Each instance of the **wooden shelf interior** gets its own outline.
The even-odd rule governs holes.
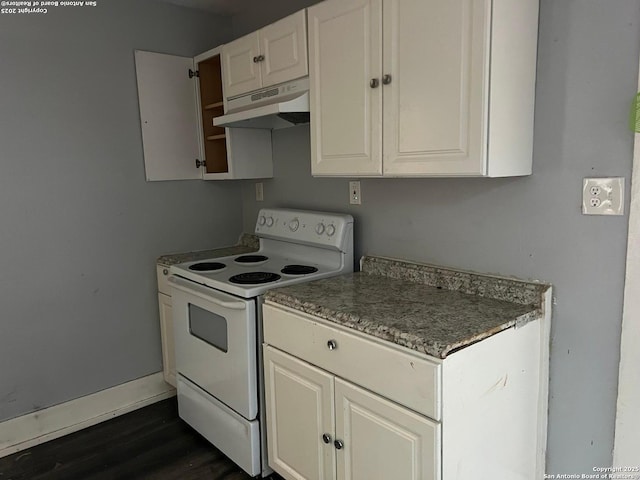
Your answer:
[[[224,115],[221,67],[221,56],[217,55],[198,63],[202,121],[205,143],[206,173],[227,173],[228,169],[225,128],[213,126],[213,118]]]

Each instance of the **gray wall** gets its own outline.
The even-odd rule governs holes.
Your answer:
[[[480,271],[549,281],[554,284],[556,300],[552,327],[548,473],[592,473],[592,467],[611,465],[618,369],[627,226],[628,217],[603,217],[581,216],[581,178],[591,176],[625,176],[629,187],[632,153],[632,134],[625,128],[628,106],[636,90],[640,39],[640,3],[635,0],[541,0],[541,8],[533,175],[525,178],[498,179],[362,179],[363,206],[349,206],[347,179],[313,179],[310,175],[309,127],[299,127],[274,133],[275,178],[264,182],[265,202],[255,202],[253,181],[243,185],[244,229],[252,229],[260,206],[283,206],[351,212],[356,220],[355,238],[357,254],[379,254]],[[234,33],[239,34],[259,25],[252,15],[234,19]]]
[[[230,36],[230,20],[166,5],[137,0],[101,0],[97,8],[60,8],[45,15],[0,15],[0,237],[0,421],[132,380],[162,370],[154,263],[159,254],[234,243],[241,229],[241,196],[238,182],[145,182],[133,53],[134,48],[191,56],[221,43]]]

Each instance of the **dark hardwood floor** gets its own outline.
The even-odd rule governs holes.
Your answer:
[[[0,459],[0,480],[74,480],[131,480],[135,479],[190,480],[200,479],[223,480],[243,480],[252,478],[244,472],[178,417],[176,398],[171,398],[64,437]]]

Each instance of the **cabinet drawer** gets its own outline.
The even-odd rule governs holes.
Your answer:
[[[157,264],[157,271],[158,291],[166,295],[171,296],[171,290],[168,282],[169,274],[169,267],[163,265]]]
[[[411,409],[440,421],[440,405],[441,365],[436,361],[432,361],[396,345],[341,328],[328,325],[326,321],[309,316],[296,314],[265,303],[263,307],[264,337],[265,343],[271,345],[332,373],[364,387]],[[335,343],[335,348],[329,348],[329,342]]]

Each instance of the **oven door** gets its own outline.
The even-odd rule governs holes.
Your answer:
[[[256,307],[254,299],[242,299],[172,275],[169,280],[171,286],[174,321],[176,366],[177,372],[233,410],[248,420],[257,419],[258,407],[256,344]]]

